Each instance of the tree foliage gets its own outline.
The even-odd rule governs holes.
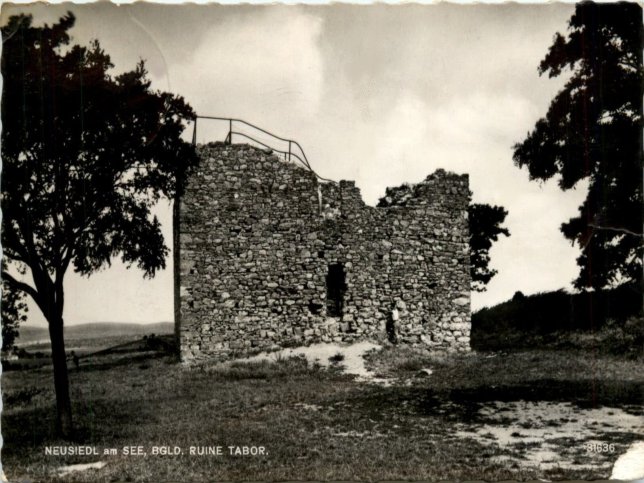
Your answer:
[[[1,286],[2,290],[1,305],[2,343],[2,352],[10,350],[14,345],[14,343],[19,334],[19,325],[27,320],[27,306],[25,300],[25,294],[21,291],[13,289],[10,284],[3,280]],[[3,265],[7,264],[3,260]]]
[[[597,4],[584,2],[577,5],[569,23],[567,35],[556,34],[552,45],[539,67],[539,75],[547,73],[550,77],[569,76],[563,88],[552,101],[545,117],[539,120],[524,141],[514,146],[514,162],[520,167],[527,167],[531,180],[546,180],[556,176],[562,190],[573,189],[582,179],[590,182],[587,198],[579,208],[579,214],[561,226],[562,234],[582,249],[578,262],[580,273],[575,283],[578,288],[589,287],[599,288],[626,281],[642,281],[642,94],[643,90],[642,49],[642,8],[634,3]]]
[[[5,255],[11,264],[22,266],[31,277],[31,283],[3,270],[3,280],[32,297],[49,322],[58,410],[59,431],[68,436],[71,432],[71,418],[63,337],[64,277],[69,268],[87,276],[108,264],[117,255],[129,266],[134,264],[150,277],[163,267],[168,252],[158,219],[151,215],[151,208],[163,197],[172,199],[179,188],[185,170],[196,162],[194,148],[181,139],[185,121],[195,115],[181,97],[152,90],[142,61],[132,70],[113,76],[111,59],[96,40],[89,46],[70,45],[68,30],[74,25],[75,17],[69,13],[52,26],[33,27],[31,16],[12,16],[3,28],[2,72],[4,84],[2,102],[2,208],[3,212],[2,243]]]
[[[506,228],[501,226],[505,219],[508,213],[502,206],[492,206],[485,204],[471,204],[468,208],[468,216],[470,235],[469,241],[470,247],[470,270],[472,282],[472,289],[480,292],[485,291],[485,285],[499,272],[489,267],[490,259],[489,250],[491,249],[493,242],[498,241],[500,235],[510,236],[510,231]]]

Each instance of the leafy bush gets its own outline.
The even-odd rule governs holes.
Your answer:
[[[631,317],[625,323],[621,324],[611,321],[605,325],[599,333],[597,338],[598,348],[603,352],[618,355],[624,355],[631,358],[635,358],[644,355],[644,317]]]

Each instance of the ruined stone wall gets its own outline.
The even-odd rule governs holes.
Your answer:
[[[180,306],[179,335],[183,361],[207,358],[223,359],[234,355],[323,341],[386,340],[444,350],[469,350],[470,325],[470,286],[467,208],[469,202],[468,177],[438,171],[414,187],[412,196],[386,207],[366,207],[354,182],[321,183],[311,171],[249,146],[218,143],[200,147],[201,165],[191,174],[180,208]]]

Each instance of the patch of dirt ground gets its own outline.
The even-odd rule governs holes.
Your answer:
[[[644,419],[641,414],[634,414],[620,408],[605,407],[597,408],[582,408],[569,403],[540,401],[492,401],[479,408],[476,419],[483,422],[476,425],[458,423],[456,435],[473,439],[487,446],[493,446],[510,451],[510,455],[498,456],[498,460],[523,467],[534,466],[544,470],[553,468],[572,469],[610,469],[618,455],[624,452],[629,445],[630,439],[642,434],[644,427]],[[606,447],[607,442],[613,444]]]

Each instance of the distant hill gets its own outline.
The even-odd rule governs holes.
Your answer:
[[[97,322],[66,326],[65,329],[65,337],[67,340],[76,339],[92,339],[119,336],[140,336],[153,334],[160,335],[173,333],[175,325],[171,322],[163,322],[147,324],[124,323],[112,322]],[[16,341],[17,345],[23,345],[40,341],[49,341],[49,333],[47,328],[23,326],[19,328],[19,337]]]
[[[530,344],[532,340],[530,336],[545,336],[557,333],[586,332],[599,330],[609,322],[615,323],[619,326],[630,317],[642,315],[642,294],[638,286],[626,284],[615,289],[571,294],[562,290],[525,296],[521,292],[517,292],[512,299],[489,308],[484,308],[472,314],[471,346],[476,350],[499,349],[525,344]]]

